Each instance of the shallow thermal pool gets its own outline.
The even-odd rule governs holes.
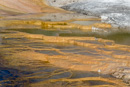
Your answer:
[[[21,31],[19,32],[24,32],[32,34],[41,34],[49,36],[59,36],[70,37],[74,36],[72,37],[90,37],[101,38],[109,40],[112,40],[116,42],[114,43],[126,45],[130,45],[130,32],[128,31],[129,32],[125,31],[118,31],[120,30],[116,31],[102,32],[98,31],[94,32],[90,31],[84,31],[77,29],[72,29],[74,30],[69,29],[65,30],[51,30],[47,29],[49,30],[35,29],[13,29],[11,30]]]
[[[114,79],[112,76],[108,75],[101,74],[96,72],[86,71],[87,72],[82,71],[74,70],[67,69],[56,66],[53,64],[49,63],[49,61],[45,61],[35,60],[33,58],[38,58],[37,54],[41,56],[45,54],[47,55],[54,56],[64,55],[62,54],[58,54],[54,51],[52,50],[57,49],[64,51],[68,50],[67,53],[68,51],[73,49],[74,50],[73,52],[78,49],[78,51],[82,51],[80,52],[87,50],[82,47],[71,45],[60,44],[52,43],[48,43],[38,42],[34,40],[36,39],[28,39],[23,37],[19,38],[19,33],[18,36],[6,38],[3,38],[2,41],[0,48],[3,49],[2,54],[9,62],[10,67],[8,65],[0,67],[0,87],[35,87],[38,85],[40,85],[42,87],[51,87],[55,85],[56,87],[61,86],[61,87],[70,86],[70,87],[75,86],[79,86],[83,85],[85,86],[89,86],[106,85],[117,85],[117,84],[110,81],[107,82],[106,80],[107,78],[111,78]],[[21,56],[17,55],[18,54],[22,55],[22,52],[26,52]],[[54,80],[51,82],[45,83],[50,80]],[[73,64],[80,65],[79,63],[75,63]],[[4,60],[0,60],[2,62],[6,61]],[[80,79],[82,78],[86,78],[84,80]],[[103,78],[101,79],[95,79],[97,78]],[[3,57],[1,56],[0,56],[1,59]],[[41,57],[44,58],[44,57],[45,56]],[[65,82],[64,80],[65,78]]]
[[[125,83],[121,80],[112,77],[111,75],[107,74],[99,73],[104,71],[108,72],[110,72],[106,70],[114,69],[119,66],[127,65],[123,67],[129,68],[128,62],[129,63],[128,57],[130,56],[129,54],[129,50],[125,46],[124,49],[121,45],[121,50],[119,46],[115,45],[115,48],[111,48],[111,46],[105,49],[104,42],[106,40],[98,41],[98,38],[102,38],[107,40],[111,40],[115,41],[115,43],[126,45],[130,45],[130,33],[125,31],[111,31],[111,30],[107,32],[101,31],[85,31],[78,29],[63,29],[65,30],[59,29],[56,30],[52,29],[9,29],[1,31],[0,31],[1,37],[0,42],[1,40],[0,45],[1,53],[4,57],[2,61],[2,56],[0,56],[0,62],[2,62],[2,64],[5,60],[9,63],[5,66],[1,66],[3,65],[0,63],[1,64],[0,71],[0,87],[35,87],[39,86],[44,87],[59,87],[57,86],[66,87],[76,87],[83,86],[98,87],[103,86],[112,87],[110,86],[118,87],[119,85],[124,86]],[[36,39],[35,36],[37,34],[41,35],[45,35],[44,39],[39,37],[39,39]],[[63,40],[63,39],[71,42],[72,41],[72,43],[59,42]],[[65,37],[74,37],[73,39],[67,38]],[[91,68],[89,67],[92,67],[92,71],[90,70]],[[85,46],[83,45],[87,46],[89,47],[83,47]],[[24,33],[19,33],[19,32],[23,32]],[[85,39],[81,39],[84,38],[85,36]],[[122,50],[125,49],[127,50]]]

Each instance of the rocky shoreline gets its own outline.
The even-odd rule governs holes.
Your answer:
[[[91,16],[94,16],[101,17],[102,21],[102,22],[109,23],[116,27],[125,28],[130,28],[129,24],[130,20],[130,16],[129,18],[130,13],[129,9],[130,9],[129,5],[130,3],[128,0],[86,0],[88,1],[84,0],[68,0],[68,3],[63,0],[64,1],[56,0],[55,1],[54,3],[53,0],[49,0],[49,1],[47,0],[49,4],[50,5],[56,7],[60,7],[66,10],[72,11],[83,14]]]

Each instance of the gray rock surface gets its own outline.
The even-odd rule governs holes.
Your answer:
[[[51,3],[50,5],[58,7],[62,6],[61,8],[68,10],[73,11],[87,15],[91,15],[101,17],[103,22],[110,23],[114,25],[114,26],[121,27],[125,28],[130,27],[129,22],[130,24],[130,1],[128,0],[73,0],[75,1],[71,0],[68,1],[64,0],[56,0],[55,2],[51,2],[53,0],[50,0],[50,4]]]
[[[70,4],[77,2],[82,2],[87,0],[46,0],[46,4],[56,7],[59,7]]]
[[[41,19],[45,21],[62,21],[74,19],[83,19],[87,18],[85,19],[90,18],[98,18],[94,16],[89,16],[75,13],[54,13],[50,14],[46,14],[38,19]]]

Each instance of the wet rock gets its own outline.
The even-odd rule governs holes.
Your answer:
[[[126,74],[125,75],[123,78],[123,80],[129,84],[130,84],[130,73]]]
[[[94,18],[98,18],[94,16],[89,16],[81,14],[73,13],[56,13],[48,14],[48,13],[43,16],[39,18],[45,21],[62,21],[66,20],[67,22],[67,20],[76,19],[81,19]]]
[[[122,79],[123,79],[123,81],[130,84],[130,68],[120,68],[116,70],[112,75],[117,78]]]

